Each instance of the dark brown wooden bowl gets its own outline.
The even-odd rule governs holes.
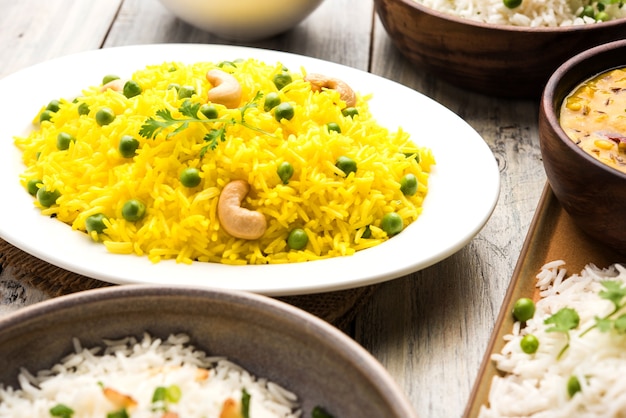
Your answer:
[[[626,37],[626,18],[591,25],[571,27],[535,28],[485,24],[435,11],[413,0],[374,0],[376,10],[384,27],[398,50],[415,65],[416,71],[425,68],[452,84],[487,95],[516,98],[539,98],[547,80],[556,68],[569,58],[594,46]]]
[[[598,74],[613,68],[626,66],[626,39],[598,46],[575,56],[559,67],[548,80],[540,102],[539,119],[539,134],[544,167],[550,185],[561,204],[577,225],[592,238],[626,255],[626,174],[604,164],[586,153],[569,138],[561,127],[559,121],[559,110],[565,97],[582,82]]]

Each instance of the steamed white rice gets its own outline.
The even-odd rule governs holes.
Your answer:
[[[60,404],[70,407],[74,411],[72,418],[84,417],[103,418],[122,409],[104,395],[105,388],[111,389],[124,396],[130,396],[137,404],[126,411],[134,418],[163,417],[165,412],[176,413],[178,417],[219,417],[227,398],[239,406],[244,390],[249,394],[249,416],[254,418],[273,417],[292,418],[299,417],[301,413],[296,395],[267,379],[255,377],[238,365],[219,357],[209,357],[189,344],[189,337],[185,335],[171,335],[166,341],[146,335],[140,341],[132,337],[119,341],[105,341],[105,347],[83,348],[78,340],[74,340],[75,351],[50,369],[33,373],[23,369],[19,376],[20,389],[0,385],[0,417],[51,418],[50,409]],[[180,400],[165,403],[155,414],[152,398],[157,387],[179,389]]]
[[[603,317],[612,311],[613,303],[598,294],[604,289],[602,281],[617,281],[622,287],[626,286],[626,267],[616,264],[602,270],[591,264],[587,265],[581,273],[568,276],[563,261],[557,260],[545,265],[537,277],[537,286],[540,291],[540,299],[536,303],[535,316],[523,325],[516,321],[512,332],[505,337],[506,343],[501,352],[492,355],[492,359],[502,376],[496,376],[491,383],[488,402],[481,410],[480,418],[510,417],[557,418],[564,417],[596,418],[626,417],[626,335],[615,330],[601,331],[596,327],[588,331],[596,322],[596,317]],[[565,307],[576,309],[580,317],[579,326],[569,332],[569,347],[559,356],[564,347],[568,344],[567,335],[562,332],[545,332],[551,325],[544,324],[544,320]],[[520,341],[525,334],[533,334],[539,339],[539,348],[534,354],[526,354],[521,350]],[[567,389],[568,381],[573,375],[579,380],[581,390],[570,397]],[[626,312],[626,308],[621,308],[611,318],[618,317]]]
[[[581,25],[597,23],[595,19],[588,17],[579,17],[584,5],[589,4],[582,0],[523,0],[521,6],[511,9],[505,6],[502,0],[414,0],[428,7],[444,13],[485,23],[501,25],[508,25],[526,27],[555,27]],[[606,6],[605,11],[611,20],[626,17],[626,8],[617,3]]]

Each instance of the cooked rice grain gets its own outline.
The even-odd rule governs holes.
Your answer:
[[[503,0],[413,0],[421,3],[430,8],[452,15],[473,20],[484,23],[500,25],[507,25],[523,27],[560,27],[586,25],[598,23],[595,19],[585,16],[580,16],[584,6],[590,3],[582,0],[523,0],[520,6],[513,8],[509,8],[504,5]],[[603,3],[603,10],[610,20],[626,17],[626,9],[620,2],[611,4]]]
[[[202,351],[191,345],[189,336],[182,334],[173,334],[164,340],[146,334],[140,339],[130,337],[117,341],[104,341],[103,346],[83,347],[78,339],[73,339],[74,351],[47,370],[31,371],[23,368],[18,377],[20,384],[17,388],[0,384],[0,418],[28,417],[33,418],[48,418],[52,416],[48,410],[60,404],[72,409],[75,417],[104,417],[115,412],[119,414],[121,406],[110,401],[104,394],[104,387],[134,399],[136,405],[124,409],[134,418],[162,416],[163,412],[155,412],[155,407],[166,407],[168,411],[182,417],[219,417],[225,401],[230,398],[239,406],[244,389],[250,396],[250,416],[260,418],[296,418],[301,416],[300,406],[296,395],[266,378],[254,376],[248,371],[222,357],[209,357]],[[180,400],[161,403],[154,403],[153,395],[157,387],[167,388],[173,386],[180,390]]]
[[[75,100],[62,100],[61,108],[49,122],[43,122],[29,136],[15,139],[27,167],[21,177],[24,186],[30,179],[41,179],[45,187],[62,193],[55,206],[41,209],[43,215],[52,216],[80,231],[85,231],[85,221],[91,214],[104,213],[108,219],[105,234],[91,234],[113,253],[147,255],[154,263],[166,258],[185,263],[197,261],[233,264],[257,264],[298,262],[352,254],[356,251],[377,245],[389,238],[379,227],[383,214],[390,212],[399,212],[406,226],[419,217],[427,190],[428,174],[434,159],[429,149],[416,146],[402,129],[392,132],[378,124],[369,110],[367,97],[359,97],[357,107],[359,115],[353,118],[343,116],[338,92],[330,89],[315,94],[304,80],[304,70],[290,73],[295,80],[280,92],[282,101],[289,101],[296,108],[293,119],[278,123],[271,112],[264,112],[262,99],[256,94],[277,91],[271,77],[283,70],[282,64],[269,65],[251,59],[221,68],[237,78],[243,89],[242,105],[255,103],[245,110],[245,121],[249,127],[237,122],[226,129],[225,140],[201,156],[206,143],[203,139],[211,129],[224,126],[218,122],[190,123],[186,129],[169,137],[173,127],[150,139],[139,136],[142,125],[160,109],[168,109],[175,118],[183,118],[179,110],[183,103],[172,84],[193,86],[197,94],[188,99],[195,103],[205,103],[210,85],[206,78],[207,71],[218,65],[204,62],[190,65],[170,62],[146,67],[131,76],[143,89],[143,93],[130,99],[115,91],[100,92],[98,87],[91,87]],[[259,240],[247,241],[234,238],[221,229],[217,214],[217,202],[223,186],[234,179],[243,179],[252,186],[243,206],[264,214],[268,222],[267,232]],[[128,222],[121,216],[122,206],[130,199],[138,199],[147,205],[146,216],[139,222]],[[307,230],[309,244],[303,251],[289,251],[286,242],[289,231],[297,227]],[[141,144],[134,159],[123,158],[118,151],[118,141],[124,135],[133,135]],[[178,174],[187,166],[201,170],[201,184],[194,188],[182,187]],[[357,174],[344,178],[334,164],[340,155],[347,155],[358,162]],[[415,196],[404,196],[400,190],[400,178],[411,172],[418,178],[419,188]],[[282,185],[276,169],[283,161],[291,162],[296,172],[287,185]],[[94,116],[101,107],[110,107],[117,117],[110,125],[98,126]],[[76,138],[67,151],[59,151],[55,146],[59,132],[68,132]],[[241,121],[241,110],[216,105],[221,117]],[[330,122],[339,123],[342,133],[329,132],[324,125]],[[83,102],[89,106],[90,114],[78,117],[78,107]],[[371,238],[362,238],[368,224],[372,230]]]

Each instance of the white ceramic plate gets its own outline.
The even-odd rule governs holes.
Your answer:
[[[268,50],[218,45],[166,44],[110,48],[67,56],[25,69],[0,80],[0,119],[0,237],[24,251],[61,268],[110,283],[189,284],[250,291],[271,296],[295,295],[347,289],[389,280],[430,266],[460,250],[479,232],[491,215],[499,194],[499,173],[494,156],[482,138],[463,120],[440,104],[407,87],[363,71],[307,57]],[[32,129],[31,121],[41,107],[54,98],[78,96],[83,88],[96,84],[104,74],[114,73],[126,78],[144,66],[169,61],[185,62],[233,60],[252,57],[268,63],[280,62],[291,68],[305,67],[309,72],[323,73],[346,80],[355,91],[374,94],[370,104],[372,112],[379,122],[391,130],[401,127],[408,132],[415,143],[431,148],[437,161],[430,178],[429,189],[421,217],[392,239],[376,247],[359,252],[355,255],[305,263],[274,265],[231,266],[211,263],[177,264],[174,260],[153,264],[145,257],[110,254],[105,248],[60,222],[41,215],[32,203],[32,199],[19,184],[18,176],[23,170],[19,152],[13,142],[14,135],[22,135]]]

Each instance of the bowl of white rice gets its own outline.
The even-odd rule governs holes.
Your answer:
[[[416,71],[427,71],[447,82],[462,88],[492,96],[538,99],[548,79],[558,66],[574,55],[595,46],[623,38],[626,31],[626,7],[619,1],[608,3],[591,0],[374,0],[376,11],[393,44],[413,64]]]
[[[125,285],[81,292],[38,303],[0,318],[0,417],[82,417],[91,416],[134,417],[298,417],[341,418],[360,417],[417,418],[407,399],[388,373],[368,352],[342,332],[315,316],[275,299],[249,293],[188,287],[166,287],[147,285]]]

